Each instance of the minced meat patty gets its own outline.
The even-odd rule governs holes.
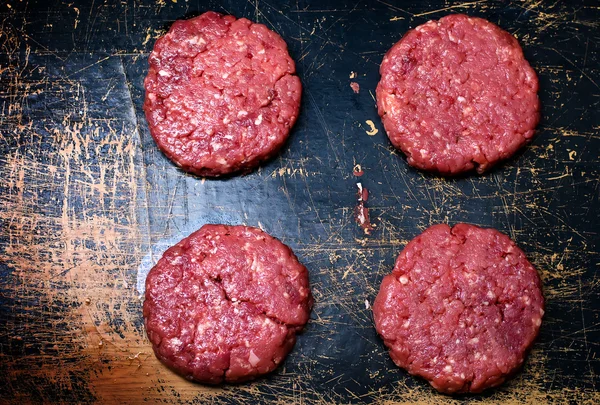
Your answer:
[[[157,357],[170,368],[190,380],[212,384],[244,381],[269,372],[277,367],[294,345],[297,333],[308,321],[312,303],[307,270],[288,247],[259,229],[243,226],[206,225],[166,251],[154,268],[148,273],[143,310],[147,334]]]
[[[508,158],[532,138],[539,119],[538,78],[527,61],[517,40],[511,35],[497,26],[483,19],[461,15],[449,15],[437,21],[430,21],[410,31],[386,53],[380,68],[381,78],[376,91],[378,111],[392,144],[405,153],[409,164],[417,168],[437,172],[444,175],[452,175],[476,169],[481,174],[499,161]]]
[[[144,83],[146,91],[144,107],[151,134],[161,150],[182,169],[200,176],[216,176],[237,172],[246,172],[275,155],[285,142],[298,116],[301,96],[301,83],[295,72],[295,64],[288,53],[286,44],[280,36],[263,25],[213,12],[207,12],[195,18],[175,22],[167,34],[158,39],[149,58],[149,71]]]
[[[449,393],[478,392],[500,384],[520,367],[540,328],[544,305],[538,273],[515,243],[505,235],[493,229],[485,229],[466,224],[459,224],[451,228],[446,225],[434,225],[411,241],[399,255],[392,273],[384,277],[373,307],[376,328],[388,348],[392,361],[412,374],[423,377],[440,392]]]

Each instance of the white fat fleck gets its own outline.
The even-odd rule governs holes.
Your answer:
[[[440,138],[441,136],[439,132],[438,131],[434,131],[433,134],[436,138]]]
[[[458,339],[456,339],[455,343],[458,344],[460,343],[460,340]]]
[[[264,54],[265,53],[265,49],[263,49],[265,48],[261,49],[256,53],[260,54]]]
[[[239,119],[240,118],[248,115],[248,112],[244,110],[240,110],[242,111],[239,111],[237,115]]]
[[[192,258],[191,261],[192,263],[196,263],[197,261],[197,259],[196,258]]]
[[[494,299],[495,297],[494,293],[492,292],[494,291],[489,290],[487,293],[487,297],[491,299]]]
[[[540,315],[543,316],[545,312],[543,309],[540,309]]]
[[[465,374],[463,373],[461,373],[460,377],[462,378],[460,379],[465,379]]]
[[[464,97],[460,96],[456,99],[460,102],[465,102],[466,100]]]
[[[406,321],[405,321],[402,326],[404,328],[408,328],[411,322],[410,319]]]
[[[287,299],[288,298],[290,297],[288,293],[286,292],[284,292],[283,295],[283,297]]]
[[[263,322],[263,325],[267,325],[271,323],[271,320],[269,318],[265,318]]]
[[[260,359],[254,352],[253,350],[250,350],[250,352],[248,360],[251,365],[255,367],[259,363]]]
[[[481,354],[479,352],[475,352],[474,357],[477,361],[479,359],[481,358]]]
[[[194,36],[196,37],[192,37],[188,42],[192,44],[201,44],[201,45],[206,43],[206,40],[200,36]]]
[[[477,337],[475,337],[469,340],[469,344],[475,344],[479,342],[479,338]]]
[[[156,95],[153,93],[148,93],[148,97],[153,103],[156,99]]]
[[[406,285],[408,282],[409,281],[407,276],[406,275],[402,275],[399,279],[400,283],[403,283],[401,284]]]
[[[446,365],[443,370],[448,373],[452,372],[453,369],[452,366],[448,365]]]
[[[222,149],[222,144],[217,142],[215,142],[211,144],[213,151],[217,151],[221,149]]]
[[[263,269],[256,257],[253,257],[253,260],[251,264],[250,269],[254,272],[258,272]]]
[[[537,326],[540,326],[541,324],[541,319],[539,318],[532,318],[533,323]]]
[[[196,327],[197,333],[198,334],[203,334],[205,330],[207,330],[210,325],[207,321],[206,323],[202,323],[198,324],[197,329]]]
[[[262,123],[263,117],[261,113],[257,118],[254,123],[256,125],[260,125]]]
[[[161,70],[158,72],[160,76],[167,77],[171,76],[171,73],[167,71],[163,70]]]
[[[223,120],[223,123],[226,124],[230,123],[232,121],[227,117],[226,116]]]
[[[223,79],[227,79],[229,75],[229,73],[224,73],[222,76]]]
[[[419,151],[422,156],[425,157],[429,154],[428,153],[425,149],[420,149],[420,151]]]
[[[169,260],[170,264],[175,265],[179,264],[183,261],[182,260],[181,256],[178,256],[173,259],[171,259]]]
[[[234,138],[234,136],[230,134],[226,135],[225,134],[224,138],[229,140],[233,140]]]
[[[174,347],[178,349],[180,348],[183,343],[180,339],[176,338],[172,338],[169,343]]]
[[[526,305],[530,305],[531,300],[530,300],[529,296],[524,296],[520,298],[522,299],[522,300],[525,304]]]
[[[216,93],[212,96],[216,99],[220,99],[221,97],[222,96],[218,93]]]

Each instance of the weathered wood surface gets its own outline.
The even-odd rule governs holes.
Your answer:
[[[106,0],[74,1],[16,0],[0,2],[0,403],[76,402],[153,403],[339,403],[600,403],[597,387],[600,301],[599,253],[600,73],[599,65],[600,11],[599,2],[493,1],[321,1],[315,2],[158,0],[154,2]],[[464,221],[498,228],[516,240],[542,273],[547,309],[541,335],[522,373],[503,387],[484,395],[453,399],[439,394],[394,366],[373,329],[370,307],[381,280],[406,242],[432,223]],[[291,246],[309,269],[316,303],[310,324],[286,362],[271,376],[249,384],[211,388],[188,383],[158,364],[144,335],[140,300],[145,274],[164,248],[208,222],[243,223],[262,227]],[[451,12],[463,12],[488,18],[517,36],[540,78],[543,119],[534,142],[515,158],[486,175],[446,180],[411,170],[389,144],[376,113],[373,96],[383,53],[409,28]],[[155,40],[175,20],[211,9],[251,18],[279,32],[288,43],[304,85],[302,115],[284,152],[252,175],[224,180],[205,180],[181,173],[154,147],[141,109],[148,54]],[[366,236],[354,221],[357,179],[371,192],[367,206],[376,230]],[[365,173],[359,180],[352,173],[357,163]],[[361,85],[358,95],[350,87],[351,80]],[[378,132],[372,131],[366,120],[372,120]]]

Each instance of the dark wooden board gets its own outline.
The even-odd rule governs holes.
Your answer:
[[[596,1],[567,2],[525,1],[280,1],[92,0],[86,1],[14,0],[0,3],[0,403],[82,402],[149,403],[372,403],[600,403],[598,389],[600,327],[599,227],[600,99],[600,3]],[[547,310],[540,336],[522,372],[504,386],[481,396],[453,398],[437,394],[426,384],[394,366],[373,328],[371,306],[381,280],[406,242],[433,223],[469,222],[506,231],[525,251],[542,274]],[[241,223],[259,226],[291,246],[309,270],[316,302],[310,323],[286,362],[272,375],[249,384],[211,388],[186,382],[162,366],[154,357],[143,330],[141,291],[146,273],[165,248],[208,222]],[[447,180],[415,171],[391,148],[376,112],[373,96],[383,53],[410,28],[455,11],[487,18],[517,36],[539,77],[543,117],[536,139],[519,155],[485,175]],[[180,172],[155,148],[141,109],[148,52],[173,21],[213,9],[262,22],[286,39],[304,86],[301,116],[283,153],[250,175],[222,180],[205,180]],[[353,219],[358,180],[371,192],[367,205],[376,230],[367,236]],[[365,172],[361,178],[352,175],[357,163]],[[378,132],[371,137],[367,120],[372,120]],[[361,85],[358,95],[349,87],[352,80]]]

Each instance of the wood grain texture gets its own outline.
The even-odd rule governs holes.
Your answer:
[[[599,404],[598,385],[600,328],[599,225],[600,101],[600,7],[597,2],[495,1],[268,1],[102,0],[74,1],[11,0],[0,4],[0,403],[257,403],[501,404],[558,403]],[[426,384],[394,366],[373,327],[371,307],[380,282],[407,241],[433,223],[469,222],[507,232],[542,273],[547,309],[540,336],[522,372],[504,386],[483,395],[453,398],[439,395]],[[208,388],[182,380],[158,363],[144,334],[141,306],[144,276],[165,248],[207,223],[258,225],[290,246],[309,269],[316,303],[309,325],[285,363],[273,375],[248,384]],[[462,12],[486,18],[517,36],[539,77],[543,118],[534,141],[522,153],[486,175],[444,179],[414,171],[390,145],[376,112],[373,95],[383,54],[408,29],[451,12]],[[213,9],[262,22],[286,39],[304,85],[301,116],[283,153],[250,175],[222,180],[206,180],[181,173],[159,152],[151,138],[141,109],[148,52],[173,21]],[[374,231],[366,236],[354,219],[357,163],[364,172],[359,181],[371,192],[367,203]],[[352,81],[360,85],[358,94],[349,86]]]

